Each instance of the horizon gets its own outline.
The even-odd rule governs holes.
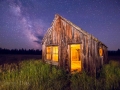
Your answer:
[[[40,50],[41,51],[43,49],[37,49],[31,48],[27,49],[23,48],[17,48],[19,49],[15,48],[11,49],[7,48],[1,48],[0,46],[0,49],[4,49],[13,50],[23,50],[21,49],[26,50]],[[118,50],[107,50],[110,51],[116,51],[120,50],[120,48],[116,49]]]

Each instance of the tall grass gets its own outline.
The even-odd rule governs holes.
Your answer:
[[[101,74],[100,78],[103,83],[102,85],[105,89],[110,90],[119,90],[120,88],[120,62],[114,61],[110,61],[109,64],[105,65],[102,70],[101,73]]]
[[[44,63],[39,60],[31,60],[29,61],[24,61],[20,63],[19,64],[18,66],[14,64],[8,65],[7,64],[2,67],[1,65],[0,70],[0,90],[61,90],[65,89],[67,84],[66,75],[63,70],[57,68],[53,66],[52,67],[49,65]]]
[[[23,61],[17,64],[5,64],[1,66],[0,67],[0,90],[71,90],[69,89],[74,90],[119,90],[120,86],[120,63],[114,61],[110,61],[110,63],[104,66],[101,71],[100,76],[97,80],[95,77],[88,76],[84,71],[82,73],[68,74],[63,70],[58,68],[59,67],[52,66],[48,64],[41,62],[41,60],[30,60],[28,61]]]
[[[95,90],[95,78],[89,76],[84,72],[80,73],[82,74],[79,73],[73,74],[71,78],[71,89],[74,90]]]
[[[109,62],[109,64],[104,65],[102,69],[101,68],[100,77],[96,79],[95,77],[91,77],[89,76],[84,72],[82,72],[82,74],[77,73],[72,75],[71,80],[71,89],[74,90],[120,90],[120,62],[114,61],[113,60]]]

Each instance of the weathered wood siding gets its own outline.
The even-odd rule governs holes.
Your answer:
[[[58,45],[58,58],[59,60],[58,65],[61,67],[67,69],[65,70],[70,70],[70,44],[80,44],[80,54],[82,62],[82,69],[86,71],[86,72],[93,73],[95,74],[97,69],[98,69],[105,63],[107,63],[107,47],[104,45],[93,36],[84,31],[80,28],[79,28],[70,22],[58,15],[56,15],[51,27],[48,30],[46,34],[43,39],[42,46],[42,55],[44,62],[46,59],[46,46],[53,45]],[[99,48],[102,47],[103,51],[103,57],[100,57],[99,52]]]

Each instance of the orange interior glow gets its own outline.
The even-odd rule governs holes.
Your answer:
[[[99,55],[102,56],[103,56],[103,51],[101,47],[99,50]]]
[[[81,71],[81,66],[80,53],[80,44],[74,44],[72,45],[71,46],[71,71]]]

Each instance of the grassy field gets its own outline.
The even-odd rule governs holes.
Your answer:
[[[71,90],[69,89],[74,90],[119,90],[120,86],[120,62],[114,61],[110,61],[110,63],[104,66],[101,71],[100,76],[100,77],[96,79],[96,78],[88,76],[84,71],[82,73],[68,74],[63,70],[54,66],[49,65],[44,63],[40,60],[25,60],[16,64],[14,63],[1,65],[0,68],[0,90]]]
[[[14,63],[18,63],[24,60],[35,59],[41,59],[42,58],[41,55],[17,55],[5,54],[6,55],[2,54],[4,55],[0,55],[0,65]]]

